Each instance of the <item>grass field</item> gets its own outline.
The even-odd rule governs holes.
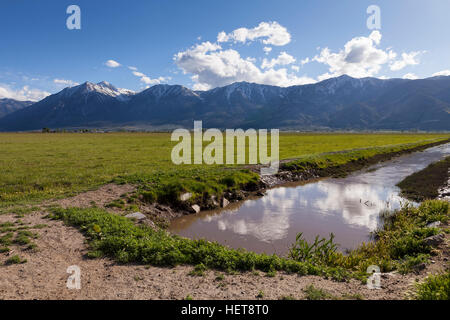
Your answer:
[[[137,183],[143,189],[155,192],[164,189],[187,189],[196,193],[208,192],[212,193],[219,192],[223,189],[257,180],[257,175],[248,171],[228,170],[225,166],[187,165],[177,166],[172,163],[170,155],[175,142],[170,142],[170,133],[142,133],[74,134],[6,133],[0,135],[0,207],[23,203],[37,202],[45,199],[62,197],[93,188],[112,181]],[[404,148],[450,138],[444,134],[280,134],[280,159],[302,158],[321,163],[344,162],[354,157],[367,156],[388,150]],[[352,153],[350,157],[343,153],[328,155],[321,154],[356,149],[364,149]]]

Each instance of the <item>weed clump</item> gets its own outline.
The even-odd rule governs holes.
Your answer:
[[[26,263],[28,261],[25,259],[23,259],[18,256],[19,255],[14,255],[5,261],[5,265],[20,264]]]
[[[305,294],[307,300],[324,300],[333,298],[333,296],[324,290],[319,288],[315,288],[314,285],[310,284],[312,285],[307,286],[303,291]]]
[[[426,278],[424,282],[417,285],[415,298],[419,300],[450,300],[450,270],[445,273],[435,275],[431,275]]]

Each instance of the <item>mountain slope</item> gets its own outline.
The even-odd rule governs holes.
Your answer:
[[[2,98],[4,99],[0,99],[0,118],[1,118],[11,113],[29,106],[34,103],[31,101],[20,101],[12,99],[6,98]]]
[[[124,111],[122,107],[130,98],[133,93],[120,90],[105,82],[95,84],[86,82],[78,86],[66,88],[56,94],[49,96],[25,109],[19,110],[0,119],[0,129],[8,131],[35,130],[45,127],[54,128],[58,128],[74,126],[89,126],[104,123],[118,123],[122,120]]]

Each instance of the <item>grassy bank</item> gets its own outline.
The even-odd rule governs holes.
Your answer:
[[[423,150],[429,147],[441,144],[443,141],[450,142],[450,140],[441,140],[437,142],[430,141],[406,144],[366,148],[357,150],[351,150],[344,152],[340,152],[321,154],[309,156],[303,156],[298,159],[282,164],[281,169],[293,172],[313,172],[317,175],[322,176],[336,176],[334,177],[344,176],[351,172],[382,161],[386,161],[402,154]]]
[[[182,190],[192,191],[195,197],[201,197],[205,194],[219,194],[224,190],[230,188],[241,188],[248,184],[253,185],[257,179],[257,175],[238,166],[174,165],[171,160],[170,154],[175,143],[170,141],[170,134],[159,133],[62,134],[16,133],[12,134],[0,134],[0,146],[2,153],[0,160],[0,208],[21,203],[34,203],[47,199],[64,197],[95,188],[112,181],[119,183],[133,183],[139,186],[140,191],[148,193],[148,198],[169,199]],[[319,166],[324,167],[349,161],[355,158],[367,157],[391,149],[403,149],[447,139],[449,135],[439,134],[280,134],[280,159],[297,158],[311,160]],[[340,152],[355,150],[345,155]]]
[[[450,156],[444,159],[444,160],[431,164],[426,168],[407,177],[398,184],[404,196],[412,200],[420,202],[426,199],[433,199],[439,196],[438,190],[449,180]]]
[[[383,215],[385,222],[383,228],[376,232],[377,242],[365,244],[345,255],[337,250],[332,240],[318,239],[313,245],[303,240],[300,234],[291,249],[290,258],[285,258],[232,249],[214,242],[187,239],[161,231],[155,231],[147,226],[137,225],[123,217],[96,208],[84,209],[77,208],[65,209],[54,209],[51,217],[64,220],[66,224],[79,228],[87,237],[91,251],[89,255],[93,257],[108,256],[122,263],[139,263],[160,266],[172,266],[180,264],[195,265],[199,268],[211,268],[230,271],[240,271],[261,270],[267,272],[283,271],[326,276],[339,280],[343,280],[352,276],[365,280],[367,267],[371,265],[378,265],[382,272],[397,270],[408,273],[416,264],[425,262],[432,253],[432,248],[424,239],[440,232],[439,228],[428,228],[426,224],[436,221],[446,222],[449,217],[449,203],[441,201],[427,201],[417,208],[406,206],[400,210]]]

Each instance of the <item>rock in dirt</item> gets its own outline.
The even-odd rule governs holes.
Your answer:
[[[200,206],[199,206],[195,204],[196,205],[192,205],[191,208],[193,211],[193,213],[199,213],[201,210]]]
[[[222,202],[221,204],[222,208],[224,208],[229,205],[230,202],[225,198],[224,199],[223,197]]]
[[[440,234],[428,237],[424,239],[424,243],[431,246],[436,246],[443,242],[445,238],[444,234]]]
[[[146,217],[144,214],[143,214],[139,212],[133,212],[135,213],[131,213],[125,216],[127,218],[133,219],[133,218],[139,221],[147,218]]]
[[[437,221],[430,223],[425,226],[428,228],[434,228],[440,226],[441,222],[440,221]]]
[[[192,193],[184,193],[180,195],[180,199],[181,201],[185,201],[189,200],[192,196]]]
[[[217,203],[217,198],[216,196],[212,196],[211,199],[211,203],[213,207],[218,207],[219,205],[218,201]]]

